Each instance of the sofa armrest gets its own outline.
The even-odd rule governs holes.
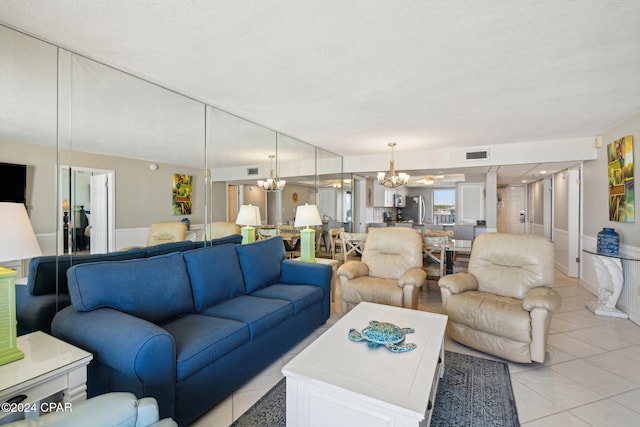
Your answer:
[[[540,308],[554,313],[561,306],[561,299],[559,294],[554,289],[547,287],[537,287],[530,290],[525,296],[522,301],[522,306],[524,310],[531,311],[536,308]]]
[[[424,283],[427,276],[425,271],[421,268],[412,268],[399,278],[398,283],[401,288],[408,286],[421,287]]]
[[[77,312],[72,305],[55,315],[52,325],[53,335],[84,349],[92,353],[95,361],[113,369],[141,384],[144,395],[156,398],[160,408],[173,408],[175,398],[176,368],[176,358],[175,341],[169,333],[160,327],[143,319],[109,308],[102,308],[86,312]]]
[[[337,271],[337,275],[345,278],[351,280],[357,277],[369,275],[369,270],[368,266],[364,263],[360,261],[346,261]]]
[[[312,263],[293,260],[283,260],[281,266],[281,274],[280,281],[290,284],[305,284],[326,287],[330,291],[330,287],[332,275],[332,270],[329,265]]]
[[[444,288],[448,290],[451,294],[457,294],[463,292],[469,291],[473,291],[478,289],[478,284],[477,279],[473,275],[466,273],[454,273],[456,274],[447,275],[439,279],[438,284],[440,288]]]

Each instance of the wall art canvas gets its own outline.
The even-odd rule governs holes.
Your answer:
[[[621,222],[634,222],[635,218],[634,207],[634,188],[633,153],[633,136],[626,136],[607,145],[608,174],[609,188],[609,220]]]
[[[192,208],[192,202],[191,198],[192,190],[192,176],[183,174],[173,174],[173,186],[172,209],[173,215],[187,215],[191,214]]]

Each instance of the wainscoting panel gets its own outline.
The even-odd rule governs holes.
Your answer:
[[[148,227],[144,228],[136,228],[120,229],[116,229],[115,234],[115,244],[114,246],[116,251],[129,247],[134,246],[146,246],[147,236],[148,236],[149,228]]]
[[[568,270],[568,232],[565,230],[557,229],[553,228],[553,241],[555,250],[556,268],[565,274],[567,274]]]
[[[622,260],[624,283],[621,295],[617,304],[618,308],[629,315],[630,319],[635,323],[640,325],[640,261],[632,261]],[[580,284],[593,294],[595,300],[598,290],[598,282],[593,264],[593,255],[582,251],[581,274]],[[640,259],[640,248],[622,244],[619,249],[620,254]],[[589,236],[582,236],[582,248],[595,250],[597,245],[597,238]]]
[[[149,227],[143,228],[116,229],[115,244],[115,251],[120,250],[123,248],[134,246],[146,246],[147,237],[149,231]],[[193,240],[195,241],[202,240],[204,232],[204,224],[192,224],[188,233],[187,231],[187,240]]]

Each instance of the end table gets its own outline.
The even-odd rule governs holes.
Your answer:
[[[25,358],[0,366],[0,402],[10,402],[14,405],[4,405],[0,413],[0,424],[2,419],[16,412],[23,412],[26,418],[34,418],[40,415],[41,401],[57,393],[62,392],[64,403],[72,404],[86,399],[87,366],[93,358],[92,354],[40,331],[17,337],[17,345],[25,354]]]

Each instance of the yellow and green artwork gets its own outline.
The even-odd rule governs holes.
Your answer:
[[[173,174],[173,186],[172,209],[173,215],[187,215],[191,214],[192,206],[191,193],[192,195],[192,176],[183,174]]]
[[[607,145],[608,176],[609,184],[609,220],[621,222],[634,222],[634,185],[633,162],[633,136],[626,136]]]

